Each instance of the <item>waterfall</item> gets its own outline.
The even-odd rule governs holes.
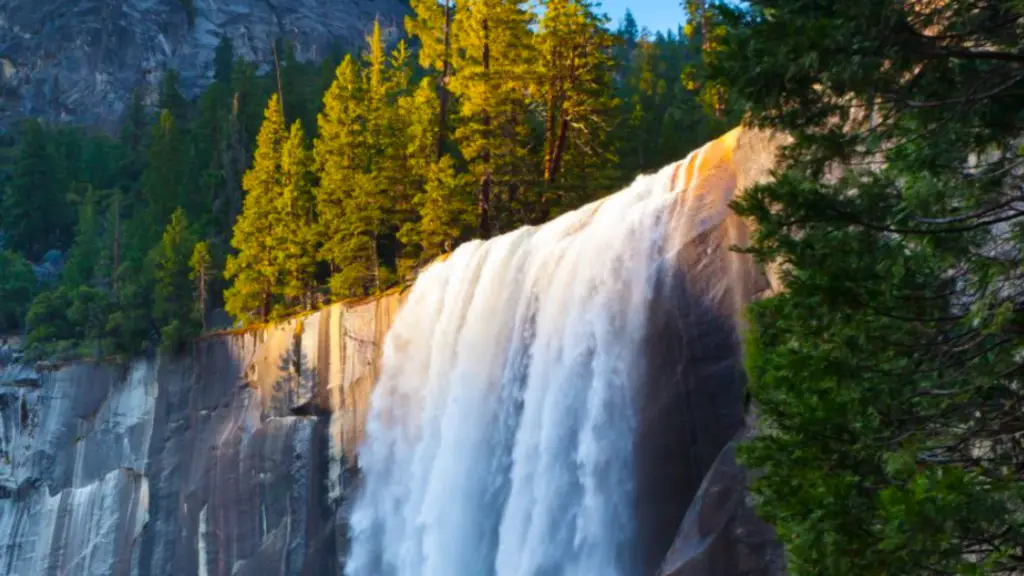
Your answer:
[[[736,180],[716,169],[724,159],[709,146],[657,173],[639,178],[625,190],[539,226],[520,229],[491,240],[469,242],[421,273],[384,344],[382,368],[359,457],[363,483],[350,515],[351,547],[345,573],[351,576],[629,576],[642,573],[636,505],[638,485],[635,446],[642,400],[638,388],[647,368],[645,341],[659,287],[679,265],[681,247],[721,223]],[[714,263],[692,263],[697,269],[726,259],[707,250]],[[709,294],[722,300],[719,288],[709,286]]]

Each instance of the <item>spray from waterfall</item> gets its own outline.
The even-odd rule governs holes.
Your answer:
[[[382,369],[359,458],[364,481],[351,515],[351,549],[346,568],[348,576],[625,576],[640,573],[635,508],[636,486],[633,444],[638,424],[636,384],[644,375],[644,340],[657,279],[678,262],[675,252],[682,241],[698,235],[703,221],[720,221],[725,202],[700,206],[700,196],[684,192],[700,184],[704,149],[656,174],[641,177],[627,189],[540,226],[524,228],[486,242],[470,242],[422,273],[385,341]],[[719,182],[731,195],[734,182]]]

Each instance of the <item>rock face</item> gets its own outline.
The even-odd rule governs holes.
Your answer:
[[[337,306],[257,332],[209,337],[196,344],[193,354],[174,361],[139,360],[123,366],[80,363],[43,374],[16,366],[0,371],[0,573],[11,576],[64,575],[162,575],[337,574],[346,543],[342,499],[349,481],[351,451],[359,435],[377,369],[378,346],[403,298],[399,294],[352,307]]]
[[[750,473],[737,463],[735,456],[737,444],[743,437],[742,433],[722,451],[707,474],[684,519],[675,541],[664,562],[660,576],[781,576],[786,573],[784,553],[773,528],[758,517],[746,489]]]
[[[375,17],[388,29],[399,27],[408,3],[397,0],[0,0],[0,124],[25,116],[39,116],[107,126],[118,120],[133,88],[156,86],[167,67],[180,71],[183,91],[194,97],[213,77],[213,51],[223,34],[233,39],[237,57],[261,63],[273,62],[271,50],[274,38],[285,37],[294,44],[298,59],[322,58],[333,45],[348,50],[360,45]]]

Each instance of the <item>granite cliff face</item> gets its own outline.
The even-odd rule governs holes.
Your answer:
[[[360,45],[375,17],[388,29],[398,28],[408,3],[396,0],[0,0],[0,124],[31,115],[109,126],[118,120],[133,88],[156,86],[165,69],[174,68],[181,74],[183,92],[193,97],[212,80],[214,49],[223,34],[233,39],[237,57],[260,63],[273,62],[271,49],[274,38],[285,37],[293,43],[298,59],[322,58],[333,45],[348,50]]]
[[[76,364],[43,373],[13,367],[0,371],[0,573],[10,576],[69,575],[164,575],[337,574],[346,543],[343,504],[350,473],[349,461],[359,436],[377,366],[378,346],[403,298],[398,294],[353,307],[337,306],[268,329],[206,338],[197,343],[193,354],[172,361],[138,360],[126,365]]]
[[[18,366],[0,367],[0,575],[193,575],[216,576],[339,574],[350,553],[349,524],[356,486],[369,479],[355,475],[354,456],[366,430],[371,394],[380,377],[385,338],[408,294],[396,294],[357,304],[339,305],[261,330],[204,337],[187,356],[170,360],[142,359],[123,365],[75,364],[43,372]],[[668,203],[670,259],[647,295],[642,345],[642,376],[636,380],[637,424],[631,441],[637,497],[631,514],[637,524],[644,573],[665,576],[775,576],[784,572],[782,552],[771,529],[755,516],[746,491],[747,472],[734,462],[733,448],[748,428],[742,404],[743,377],[738,332],[742,305],[778,287],[748,260],[727,250],[746,241],[747,226],[726,208],[733,195],[767,176],[775,145],[763,134],[735,131],[664,171],[660,180],[677,199]],[[441,341],[414,342],[406,332],[389,339],[392,370],[404,370],[401,351],[441,350]],[[475,323],[484,329],[498,315],[492,309]],[[403,406],[392,405],[384,417],[401,419]],[[571,224],[562,231],[571,239],[579,230]],[[485,299],[482,310],[504,300]]]

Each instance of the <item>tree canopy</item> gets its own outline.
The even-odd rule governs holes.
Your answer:
[[[755,0],[743,10],[718,7],[728,30],[710,64],[710,77],[728,87],[728,97],[752,124],[788,133],[791,137],[773,183],[757,187],[735,206],[758,229],[751,251],[761,262],[779,266],[785,292],[752,306],[748,350],[752,392],[761,417],[761,433],[744,448],[746,463],[763,471],[753,488],[763,516],[777,527],[786,545],[793,574],[1018,574],[1024,567],[1024,394],[1021,383],[1024,341],[1022,172],[1020,138],[1024,124],[1024,56],[1021,52],[1024,11],[1019,3],[1002,1],[914,3]]]

